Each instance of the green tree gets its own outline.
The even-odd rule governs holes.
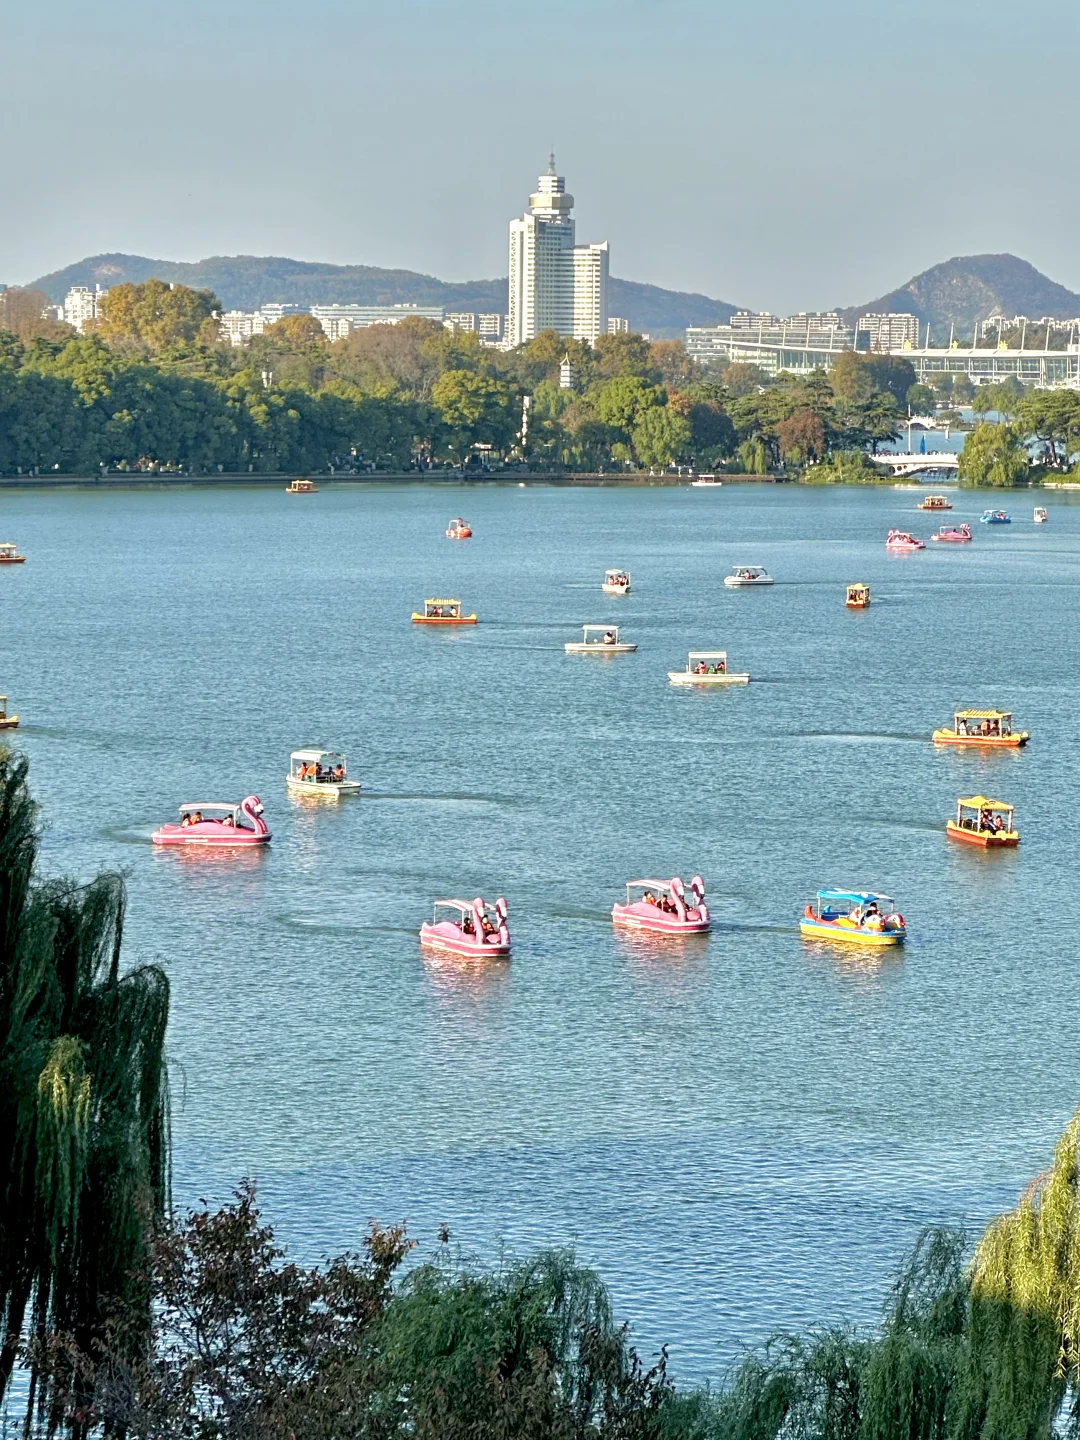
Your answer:
[[[1075,449],[1080,431],[1080,395],[1070,390],[1034,390],[1027,393],[1019,402],[1017,409],[1017,430],[1027,438],[1035,440],[1043,444],[1046,463],[1056,469],[1067,467],[1070,452]]]
[[[819,415],[807,407],[801,407],[776,425],[776,432],[781,458],[784,462],[804,466],[823,458],[825,451],[825,427]]]
[[[1025,390],[1022,384],[1012,376],[1002,381],[978,387],[974,397],[973,406],[976,413],[984,416],[993,411],[1008,423],[1018,414],[1019,406],[1025,395]]]
[[[903,408],[906,402],[907,393],[916,382],[916,372],[911,362],[900,356],[874,353],[866,356],[862,361],[875,388],[892,396],[898,407]]]
[[[907,407],[912,414],[919,415],[933,415],[937,408],[937,392],[926,385],[917,382],[910,387],[905,398]]]
[[[654,363],[650,343],[639,334],[631,332],[599,335],[593,345],[597,375],[600,380],[607,380],[619,377],[633,376],[655,384],[659,379],[659,372]]]
[[[450,447],[456,457],[463,460],[474,444],[486,444],[501,452],[510,448],[517,426],[516,394],[513,387],[508,384],[468,370],[449,370],[440,375],[432,390],[432,402],[449,434]]]
[[[38,837],[36,809],[28,793],[26,759],[0,754],[0,1337],[0,1400],[9,1385],[21,1333],[63,1333],[88,1354],[103,1340],[110,1307],[126,1299],[137,1322],[131,1342],[137,1349],[150,1324],[148,1295],[136,1278],[146,1267],[146,1223],[164,1212],[168,1146],[164,1043],[169,994],[165,974],[155,965],[120,973],[124,889],[118,876],[102,876],[85,887],[64,881],[34,882]],[[37,1357],[31,1367],[31,1401],[51,1415],[57,1378]]]
[[[1009,487],[1024,484],[1028,479],[1030,471],[1029,458],[1019,434],[1010,425],[981,422],[967,435],[959,459],[958,475],[961,484],[975,486]]]
[[[639,462],[646,466],[663,468],[681,458],[688,450],[692,433],[691,421],[668,405],[654,405],[643,409],[633,426],[631,435],[634,452]]]
[[[953,382],[952,397],[953,403],[960,406],[970,405],[973,401],[975,394],[975,386],[967,375],[956,375]]]
[[[736,362],[723,367],[720,377],[728,395],[734,398],[750,395],[767,386],[770,382],[770,377],[758,365]]]
[[[665,404],[666,395],[663,389],[636,375],[623,374],[599,384],[590,393],[589,397],[597,416],[603,423],[615,427],[628,435],[638,423],[646,409]]]

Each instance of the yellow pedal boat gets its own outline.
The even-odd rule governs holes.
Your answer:
[[[953,729],[939,728],[933,731],[933,742],[938,744],[987,745],[1010,747],[1024,746],[1030,738],[1027,731],[1014,731],[1012,727],[1012,713],[993,710],[983,710],[971,709],[955,712]]]
[[[814,900],[806,905],[800,923],[800,933],[805,938],[826,939],[877,947],[897,945],[906,939],[905,919],[893,908],[894,903],[889,897],[871,892],[856,892],[828,889],[819,891]]]

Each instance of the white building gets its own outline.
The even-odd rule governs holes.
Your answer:
[[[908,313],[867,313],[859,319],[856,329],[856,343],[858,347],[858,335],[868,334],[870,350],[884,352],[895,349],[917,347],[919,343],[919,321],[915,315]]]
[[[73,327],[81,334],[86,321],[96,319],[98,314],[98,305],[106,292],[98,284],[93,291],[85,286],[75,286],[68,291],[62,307],[62,320]]]
[[[547,174],[539,176],[537,192],[530,196],[530,208],[524,216],[509,223],[509,309],[506,342],[510,347],[523,344],[548,327],[561,335],[593,341],[607,330],[607,294],[609,255],[607,243],[576,246],[572,196],[566,193],[564,178],[556,174],[553,154]]]
[[[398,304],[391,306],[338,305],[312,305],[309,311],[321,324],[328,339],[335,340],[346,337],[352,330],[378,324],[395,324],[409,317],[420,317],[443,324],[445,316],[443,307]]]
[[[607,324],[607,333],[612,334],[625,333],[629,333],[630,327],[628,318],[609,316]]]

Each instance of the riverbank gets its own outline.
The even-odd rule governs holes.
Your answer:
[[[690,475],[627,473],[578,473],[552,474],[533,472],[468,473],[457,471],[431,470],[418,472],[324,475],[313,472],[301,474],[257,474],[169,475],[117,473],[95,476],[62,475],[0,476],[0,489],[162,489],[242,487],[247,488],[284,488],[292,479],[313,478],[318,487],[362,486],[391,484],[502,485],[535,485],[577,487],[616,486],[647,487],[688,485],[692,479]],[[775,484],[791,483],[785,476],[746,474],[722,475],[723,484]]]

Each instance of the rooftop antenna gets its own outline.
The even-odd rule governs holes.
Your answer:
[[[553,146],[552,145],[549,155],[549,159],[548,174],[553,176],[557,173],[556,168],[555,155]]]

